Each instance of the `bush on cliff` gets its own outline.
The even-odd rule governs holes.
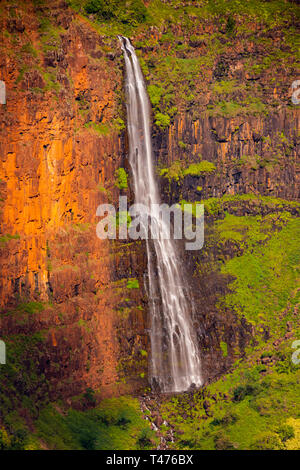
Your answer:
[[[146,20],[147,10],[142,1],[143,0],[132,0],[128,2],[124,0],[120,1],[116,0],[89,0],[85,5],[85,9],[86,13],[91,14],[95,14],[99,20],[105,21],[110,20],[117,20],[123,23],[127,24],[131,24],[142,23]]]

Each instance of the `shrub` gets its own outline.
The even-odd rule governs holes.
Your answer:
[[[227,357],[228,355],[228,350],[227,343],[222,341],[220,343],[220,349],[222,350],[223,356],[223,357]]]
[[[83,396],[84,400],[86,406],[94,406],[96,403],[95,393],[94,390],[88,387],[86,390],[86,391]]]
[[[6,430],[2,427],[0,429],[0,450],[5,450],[10,448],[11,444],[11,439],[8,434]]]
[[[130,24],[142,23],[146,20],[147,10],[142,1],[143,0],[133,0],[129,1],[123,0],[88,0],[84,8],[87,14],[95,14],[99,20],[106,21],[117,20],[123,23]]]
[[[151,448],[152,442],[152,434],[151,429],[145,428],[143,428],[140,433],[139,437],[138,438],[138,446],[142,449],[144,449]]]
[[[251,395],[256,396],[259,391],[259,386],[254,384],[247,384],[245,385],[240,385],[235,388],[233,392],[233,400],[237,402],[242,401],[247,395]]]
[[[166,114],[163,114],[159,112],[155,114],[155,123],[159,128],[163,129],[167,128],[170,124],[170,116]]]
[[[199,176],[205,173],[213,173],[216,169],[215,165],[208,161],[204,160],[199,163],[194,163],[190,164],[188,168],[184,170],[184,176],[188,175],[195,176]]]
[[[168,178],[169,182],[171,180],[180,181],[178,180],[184,177],[184,170],[183,168],[184,162],[180,161],[181,160],[177,160],[173,162],[172,163],[169,168],[165,168],[160,170],[159,174],[165,178]]]
[[[294,428],[290,425],[284,424],[277,429],[276,432],[279,436],[282,442],[286,442],[286,441],[295,437],[295,435]]]
[[[115,0],[89,0],[85,6],[85,11],[89,14],[95,14],[99,17],[105,19],[110,19],[114,17],[116,8],[118,2]]]
[[[226,33],[230,35],[231,34],[234,32],[236,24],[235,19],[231,16],[229,16],[227,20],[226,27]]]
[[[226,435],[221,431],[217,433],[214,439],[216,449],[219,450],[230,450],[234,449],[234,445]]]
[[[126,286],[129,289],[138,289],[139,287],[139,281],[136,279],[129,279]]]
[[[163,90],[162,88],[155,85],[150,85],[147,90],[148,90],[148,94],[151,102],[154,106],[158,105],[160,101],[163,94]]]
[[[251,446],[251,450],[280,450],[284,449],[284,447],[281,441],[278,436],[274,433],[267,432],[262,434],[258,437],[258,438]]]
[[[115,176],[117,179],[115,186],[116,186],[120,189],[126,189],[128,188],[127,175],[127,174],[124,168],[120,168],[116,171]]]

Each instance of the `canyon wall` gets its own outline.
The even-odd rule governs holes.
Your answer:
[[[127,392],[141,391],[147,384],[148,327],[146,290],[144,286],[146,267],[145,250],[142,242],[99,240],[96,235],[96,207],[102,203],[117,204],[119,194],[125,194],[132,200],[131,187],[118,188],[116,172],[122,166],[130,174],[126,153],[127,145],[124,117],[123,62],[117,38],[102,31],[92,17],[87,18],[68,7],[66,3],[53,1],[46,5],[29,2],[15,6],[5,1],[1,14],[2,46],[0,52],[1,78],[7,85],[7,104],[0,107],[1,269],[1,335],[6,341],[10,361],[17,369],[3,378],[3,389],[7,396],[13,388],[37,401],[49,393],[49,399],[72,397],[92,387],[100,397]],[[289,87],[294,78],[293,70],[278,75],[288,83],[278,90],[273,83],[268,86],[272,66],[261,79],[241,71],[241,58],[262,54],[260,45],[231,37],[230,52],[226,60],[237,64],[226,76],[222,75],[222,60],[204,63],[200,73],[188,70],[189,76],[172,93],[178,109],[172,116],[163,96],[160,112],[170,112],[170,125],[164,128],[158,124],[157,110],[153,104],[153,146],[162,198],[165,202],[195,201],[247,194],[293,199],[298,198],[296,157],[299,150],[299,110],[291,106]],[[237,248],[232,244],[221,244],[213,229],[213,222],[226,216],[223,209],[212,216],[207,213],[206,245],[199,255],[182,254],[195,296],[197,312],[195,320],[202,356],[205,380],[209,381],[221,374],[242,354],[253,333],[253,327],[229,310],[223,310],[216,306],[218,300],[228,289],[230,279],[219,272],[216,259],[236,256]],[[143,68],[148,84],[157,83],[156,71],[166,53],[186,61],[204,57],[213,49],[209,41],[218,30],[216,23],[206,20],[190,31],[173,24],[162,28],[151,27],[133,37],[140,55],[144,58]],[[223,115],[207,110],[212,81],[219,79],[237,80],[260,83],[267,110]],[[190,164],[204,160],[215,164],[215,172],[171,180],[159,176],[160,171],[178,160]],[[224,209],[241,215],[277,212],[277,207],[267,207],[259,200],[230,203]],[[166,93],[180,77],[172,77],[172,63],[163,85]],[[196,90],[187,107],[183,97],[192,79]],[[220,348],[221,339],[230,345],[226,359]],[[275,30],[274,44],[281,40],[280,31]],[[164,39],[170,28],[173,38]],[[197,270],[196,265],[203,264],[207,269]],[[26,380],[33,373],[36,380]],[[260,27],[256,23],[251,34]]]

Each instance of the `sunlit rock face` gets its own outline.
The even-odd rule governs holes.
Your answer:
[[[10,25],[15,33],[17,28],[24,30],[37,52],[32,57],[29,53],[23,57],[26,67],[20,72],[16,57],[1,55],[1,68],[7,89],[7,104],[1,106],[1,232],[3,237],[1,244],[1,335],[45,333],[39,358],[35,356],[34,345],[28,355],[36,358],[49,384],[52,396],[77,394],[89,387],[97,388],[102,397],[126,389],[126,384],[117,382],[125,373],[120,362],[124,357],[135,357],[144,346],[139,344],[145,335],[140,292],[126,290],[127,279],[137,275],[134,265],[143,265],[139,254],[106,240],[99,240],[96,235],[96,209],[100,203],[118,201],[119,190],[115,185],[115,171],[124,164],[124,138],[114,125],[122,83],[122,74],[113,63],[110,56],[102,50],[103,41],[84,20],[75,21],[70,9],[54,4],[51,19],[62,34],[58,46],[43,50],[38,40],[39,12],[28,5],[25,10],[19,9],[20,25]],[[22,322],[14,312],[17,305],[26,305],[29,301],[42,303],[43,307],[31,316],[24,310]],[[49,73],[55,73],[55,78],[46,85]],[[3,25],[8,25],[8,18],[1,16]],[[40,69],[35,67],[37,53]],[[133,372],[134,379],[139,376],[138,372]]]

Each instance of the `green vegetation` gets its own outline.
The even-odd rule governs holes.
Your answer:
[[[222,267],[222,272],[232,275],[237,279],[231,285],[232,293],[227,295],[223,305],[229,307],[246,318],[249,322],[270,328],[274,331],[276,325],[284,331],[287,320],[293,321],[293,314],[284,317],[284,322],[279,324],[278,316],[280,311],[285,308],[288,302],[292,305],[296,305],[299,294],[293,293],[297,286],[299,258],[300,258],[299,247],[300,224],[298,220],[291,220],[262,247],[257,247],[255,252],[247,252],[242,256],[231,259]]]
[[[254,115],[262,113],[267,113],[267,109],[263,102],[258,98],[251,97],[250,99],[244,100],[240,102],[232,101],[221,101],[213,105],[208,105],[207,110],[208,115],[214,117],[212,116],[234,117],[238,115]]]
[[[148,87],[148,93],[151,103],[155,106],[159,104],[162,96],[163,96],[164,92],[163,88],[155,85],[151,85],[149,86]]]
[[[169,168],[164,168],[159,170],[159,175],[163,177],[168,179],[169,181],[173,180],[178,181],[184,177],[184,164],[186,163],[179,160],[177,160],[173,162],[172,163]]]
[[[177,160],[171,163],[170,168],[164,168],[159,170],[159,175],[170,180],[178,181],[189,175],[194,176],[204,176],[208,174],[213,173],[216,169],[215,165],[211,162],[203,160],[198,163],[192,163],[186,167],[186,161]]]
[[[145,21],[147,16],[147,10],[142,0],[131,0],[127,1],[123,0],[88,0],[85,5],[85,9],[86,13],[91,14],[95,14],[97,18],[101,21],[112,20],[116,20],[126,25],[135,26]]]
[[[175,427],[175,442],[172,447],[179,449],[240,449],[299,449],[299,411],[297,405],[300,388],[300,367],[291,363],[292,345],[294,338],[299,338],[299,319],[296,314],[299,302],[298,271],[300,254],[298,245],[300,227],[299,220],[282,209],[289,207],[290,202],[269,198],[245,197],[239,199],[230,197],[232,203],[240,202],[256,201],[273,208],[274,212],[264,216],[241,216],[225,213],[225,218],[214,223],[213,230],[217,241],[236,243],[244,252],[219,262],[221,273],[234,280],[229,285],[229,292],[221,297],[218,306],[220,311],[232,310],[252,324],[255,329],[255,336],[246,349],[244,357],[236,361],[231,372],[193,395],[183,394],[166,400],[161,406],[162,418]],[[224,341],[219,342],[224,357],[228,356],[228,344]],[[294,333],[290,340],[286,336],[287,324]]]
[[[262,374],[263,366],[245,365],[239,364],[233,373],[226,375],[223,379],[207,387],[207,394],[205,398],[209,405],[210,416],[206,416],[203,407],[203,399],[200,394],[196,393],[191,400],[185,395],[170,400],[162,406],[163,418],[175,425],[176,448],[183,449],[217,449],[221,450],[232,449],[244,450],[249,449],[285,449],[295,433],[294,427],[287,424],[287,416],[298,417],[297,402],[299,391],[299,373],[279,373],[271,369],[267,375]],[[211,395],[218,396],[217,402],[211,399]],[[227,399],[222,398],[224,393]]]
[[[139,283],[138,279],[131,278],[133,279],[129,279],[126,286],[129,289],[138,289],[139,287]]]
[[[17,448],[24,449],[41,449],[41,441],[48,449],[65,450],[71,449],[86,450],[128,450],[153,448],[156,438],[147,421],[142,419],[138,400],[130,397],[123,397],[104,400],[95,408],[82,411],[71,409],[64,413],[60,411],[60,405],[53,404],[40,410],[39,416],[35,423],[35,432],[30,435],[23,425],[15,436],[10,436],[4,429],[0,431],[0,448],[7,449]],[[92,392],[89,388],[82,398],[87,405],[94,406],[96,401]]]
[[[120,169],[116,170],[115,176],[117,180],[115,184],[120,190],[123,189],[127,189],[128,187],[127,174],[124,168],[118,168]]]
[[[241,89],[241,86],[238,86],[235,80],[223,80],[216,82],[213,86],[213,91],[218,95],[225,95],[230,94]]]
[[[213,173],[216,169],[215,165],[211,162],[204,160],[199,163],[193,163],[188,166],[184,171],[184,176],[190,175],[193,176],[199,176],[211,173]]]
[[[290,201],[282,199],[269,196],[264,196],[252,194],[248,194],[226,195],[220,198],[209,198],[205,200],[194,202],[193,205],[198,203],[204,204],[206,214],[216,216],[221,213],[227,210],[232,210],[240,205],[240,203],[249,203],[258,207],[267,207],[271,209],[279,209],[288,210],[289,208],[293,208],[300,209],[300,203],[296,201]],[[187,201],[182,200],[180,203],[184,203]]]
[[[12,433],[17,431],[18,427],[14,426],[14,422],[10,423],[10,418],[15,415],[18,416],[17,410],[21,408],[26,408],[33,418],[37,417],[38,409],[42,404],[47,403],[48,397],[48,389],[49,385],[43,373],[37,370],[37,365],[45,353],[45,338],[42,331],[32,334],[26,333],[0,337],[6,342],[6,348],[7,364],[0,369],[1,382],[0,397],[0,418],[6,429],[10,429]],[[37,312],[41,311],[42,307],[39,303],[29,302],[31,303],[21,305],[16,314],[30,317]],[[24,324],[28,326],[29,320],[27,319]],[[23,328],[21,323],[18,328]]]
[[[129,227],[131,223],[132,220],[129,212],[127,211],[118,211],[116,215],[116,227],[119,227],[125,224]]]
[[[20,235],[18,234],[10,235],[12,234],[8,234],[0,236],[0,247],[3,246],[4,246],[11,240],[15,240],[20,239]]]
[[[228,355],[228,350],[227,343],[222,341],[220,343],[220,347],[222,351],[224,357],[227,357]]]
[[[266,242],[275,232],[279,231],[290,221],[292,217],[290,213],[286,211],[271,213],[265,216],[258,215],[256,216],[238,216],[225,212],[225,217],[222,219],[215,222],[214,229],[216,233],[222,242],[230,241],[236,243],[242,249],[249,248],[258,244]]]
[[[162,129],[163,129],[167,128],[170,124],[170,116],[167,114],[163,114],[159,112],[158,111],[155,115],[155,124]]]
[[[110,129],[111,130],[109,125],[104,123],[99,123],[90,121],[84,124],[84,126],[85,128],[90,130],[96,133],[101,136],[106,136],[110,133]]]

